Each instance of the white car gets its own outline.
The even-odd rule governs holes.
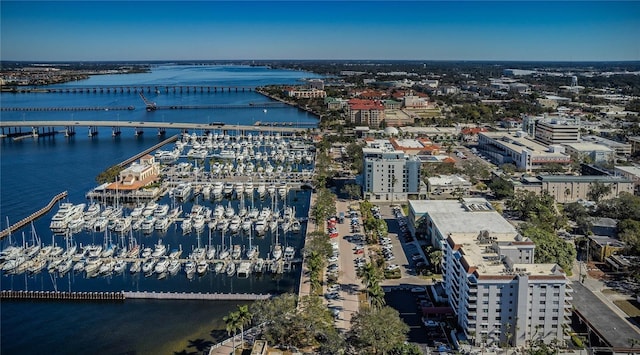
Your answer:
[[[387,272],[388,271],[392,271],[400,268],[399,267],[397,264],[391,264],[386,267]]]
[[[332,293],[340,291],[340,285],[338,284],[334,284],[332,285],[327,287],[327,291],[330,293]]]
[[[337,256],[333,256],[329,258],[328,261],[330,263],[334,263],[338,261],[338,257]]]

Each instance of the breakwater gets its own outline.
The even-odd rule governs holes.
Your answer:
[[[67,196],[67,190],[56,195],[46,206],[26,217],[4,230],[0,232],[0,240],[9,235],[15,231],[23,227],[45,214],[51,210],[56,203]]]

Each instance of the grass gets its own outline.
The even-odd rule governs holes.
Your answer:
[[[640,307],[639,309],[640,304],[634,301],[622,300],[615,300],[614,303],[617,306],[629,316],[632,317],[640,317]]]

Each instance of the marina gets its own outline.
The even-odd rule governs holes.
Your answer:
[[[217,203],[226,209],[230,203],[238,216],[241,201],[233,187],[231,195],[214,197],[216,181],[229,182],[243,181],[243,196],[248,216],[274,204],[266,186],[260,187],[256,160],[256,176],[210,177],[210,183],[203,184],[205,173],[210,174],[210,159],[186,158],[187,148],[174,164],[163,163],[169,170],[185,161],[203,170],[197,182],[192,178],[191,194],[184,199],[176,197],[174,206],[169,191],[188,178],[175,176],[168,190],[154,200],[159,205],[170,205],[166,217],[174,220],[165,231],[155,229],[147,234],[134,227],[140,219],[133,212],[139,204],[147,205],[152,199],[128,202],[121,198],[117,202],[87,198],[87,193],[96,187],[95,177],[107,168],[119,164],[166,139],[155,134],[159,127],[138,127],[144,134],[135,135],[135,127],[122,127],[122,134],[114,136],[112,122],[146,122],[159,126],[165,123],[168,138],[178,133],[181,141],[183,130],[169,127],[169,123],[195,125],[186,130],[200,136],[222,130],[208,123],[223,122],[230,135],[236,135],[236,125],[257,128],[254,124],[260,120],[262,134],[275,136],[278,131],[269,122],[315,123],[317,118],[295,108],[281,108],[264,113],[261,107],[217,110],[170,110],[147,112],[143,110],[68,112],[49,111],[33,112],[5,111],[2,121],[65,121],[72,123],[77,134],[66,136],[62,134],[20,140],[2,139],[2,224],[6,229],[6,215],[12,222],[22,219],[47,203],[62,190],[68,190],[68,196],[60,201],[77,205],[85,203],[84,212],[95,213],[94,201],[100,207],[98,215],[86,220],[96,219],[108,207],[122,206],[122,218],[131,217],[131,231],[123,233],[109,228],[110,220],[104,217],[100,231],[90,230],[84,226],[69,233],[71,249],[67,249],[65,234],[54,235],[48,227],[60,204],[33,222],[41,247],[53,246],[79,254],[85,246],[101,246],[105,251],[105,229],[107,244],[114,244],[111,259],[118,259],[123,235],[128,249],[132,233],[140,253],[137,261],[128,262],[123,271],[116,271],[117,260],[111,272],[86,278],[85,264],[72,260],[71,270],[65,273],[49,272],[49,260],[64,258],[51,256],[33,265],[34,272],[10,273],[0,272],[3,290],[45,292],[127,292],[206,294],[263,294],[274,295],[297,290],[301,264],[282,265],[282,273],[273,273],[264,261],[270,258],[276,234],[268,229],[262,237],[255,234],[255,221],[242,219],[238,233],[231,234],[232,220],[224,233],[224,251],[221,230],[211,229],[211,244],[216,252],[215,259],[220,261],[231,245],[241,245],[241,259],[229,264],[238,267],[241,260],[248,260],[250,229],[251,247],[258,246],[258,251],[249,278],[239,277],[236,269],[231,277],[220,262],[209,263],[205,274],[198,275],[196,262],[188,258],[199,245],[209,252],[209,224],[200,232],[193,228],[185,235],[180,226],[195,204],[215,210]],[[241,301],[227,301],[219,300],[128,298],[124,301],[67,301],[16,299],[3,299],[3,330],[1,351],[9,353],[39,353],[55,347],[66,353],[83,353],[90,347],[98,354],[135,352],[141,354],[175,353],[187,348],[190,340],[200,338],[217,342],[220,338],[211,338],[211,330],[225,328],[221,319]],[[113,93],[72,95],[61,93],[25,93],[18,95],[2,94],[3,107],[43,106],[100,107],[141,105],[138,95]],[[207,80],[215,86],[220,81],[204,67],[190,68],[164,66],[154,70],[150,80],[136,76],[98,76],[86,82],[86,86],[166,82],[171,77],[198,79],[184,85],[202,85],[199,81]],[[285,180],[290,183],[285,205],[294,207],[301,226],[300,233],[278,231],[278,243],[296,247],[296,259],[301,256],[310,192],[287,178],[285,161],[283,177],[270,176],[276,185]],[[161,105],[213,105],[258,103],[266,98],[254,92],[201,95],[197,93],[156,96],[153,92],[145,96]],[[169,271],[161,278],[155,273],[148,277],[142,272],[142,250],[153,248],[159,239],[166,247],[166,257],[181,249],[180,260],[187,260],[174,276]],[[223,80],[227,85],[256,86],[277,82],[292,82],[310,73],[282,72],[260,68],[232,69],[250,73],[251,80],[243,81],[226,76]],[[33,245],[32,231],[29,223],[2,240],[1,247]],[[100,134],[88,137],[87,127],[74,123],[91,121],[106,122],[92,131]],[[24,343],[25,335],[35,328],[41,329],[42,341]],[[193,278],[188,278],[184,269],[189,260],[194,264]],[[277,207],[282,217],[284,200],[277,196]],[[75,341],[61,344],[59,338],[74,337]],[[146,329],[150,337],[140,337],[137,330]],[[211,184],[209,199],[204,196],[206,184]],[[174,151],[171,143],[159,149]],[[306,179],[309,173],[299,172],[300,179]],[[260,130],[245,131],[257,136]],[[247,193],[250,179],[253,193]],[[57,130],[64,129],[65,125],[55,125]],[[37,321],[26,315],[37,314]],[[179,216],[171,217],[175,207]],[[199,74],[192,76],[184,74],[195,71]],[[311,165],[302,166],[311,172]],[[114,337],[104,337],[106,331]],[[166,339],[159,343],[153,339]]]

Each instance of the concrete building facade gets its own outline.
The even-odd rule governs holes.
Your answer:
[[[420,160],[414,155],[407,155],[401,150],[396,150],[390,142],[386,141],[377,141],[373,142],[368,142],[368,147],[363,148],[364,171],[363,172],[363,187],[364,197],[372,201],[405,201],[412,195],[417,196],[420,192]]]
[[[628,179],[620,177],[604,176],[575,176],[553,175],[546,175],[534,177],[524,177],[518,182],[514,182],[514,191],[522,190],[531,191],[537,194],[541,194],[545,191],[555,198],[558,203],[568,203],[575,202],[579,200],[590,200],[589,194],[594,183],[601,183],[611,188],[611,192],[607,195],[602,197],[603,199],[618,197],[620,193],[625,192],[633,194],[634,190],[634,185],[632,181]]]

